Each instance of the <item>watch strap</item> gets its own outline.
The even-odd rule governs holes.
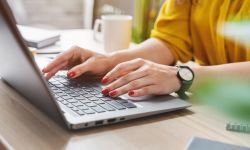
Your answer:
[[[175,66],[179,68],[177,74],[178,79],[180,80],[181,85],[180,89],[176,92],[179,96],[180,98],[184,99],[188,99],[188,97],[186,93],[192,84],[193,80],[189,81],[186,81],[181,78],[179,74],[179,70],[182,68],[188,68],[192,73],[194,75],[193,71],[187,66]]]

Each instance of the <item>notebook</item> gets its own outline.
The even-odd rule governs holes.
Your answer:
[[[184,150],[250,150],[250,148],[234,145],[221,142],[215,141],[210,140],[197,137],[194,137],[188,145],[186,149]]]
[[[33,47],[39,49],[49,46],[53,45],[54,44],[60,40],[60,34],[48,30],[37,28],[25,26],[19,25],[17,25],[18,28],[25,41],[29,47]]]

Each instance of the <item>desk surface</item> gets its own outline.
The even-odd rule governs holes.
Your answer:
[[[210,111],[201,106],[194,106],[188,109],[135,120],[107,126],[82,130],[72,132],[64,129],[59,126],[40,112],[12,89],[0,80],[0,134],[14,149],[23,150],[32,150],[36,149],[40,150],[55,150],[59,149],[72,150],[80,150],[84,149],[93,150],[113,150],[136,150],[141,149],[145,150],[152,149],[163,149],[180,150],[184,149],[188,142],[192,137],[197,136],[244,146],[250,146],[250,135],[230,132],[225,130],[225,120],[215,115],[211,115]],[[72,35],[67,33],[67,39],[69,40]],[[89,34],[80,34],[84,36]]]
[[[250,135],[230,132],[225,130],[225,122],[221,119],[212,115],[209,111],[201,106],[194,106],[188,109],[135,120],[117,124],[95,128],[76,131],[68,131],[60,127],[30,104],[21,96],[0,80],[0,133],[5,139],[14,149],[23,150],[32,150],[36,149],[40,150],[54,150],[61,149],[70,150],[74,149],[79,150],[85,149],[92,150],[113,150],[126,150],[128,149],[133,150],[144,149],[142,150],[155,149],[183,150],[190,139],[195,136],[204,137],[210,139],[217,140],[244,146],[250,146]]]

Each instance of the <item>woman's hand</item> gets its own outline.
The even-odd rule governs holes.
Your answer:
[[[46,79],[48,80],[53,76],[60,70],[69,70],[67,74],[69,78],[75,78],[83,74],[88,74],[103,75],[107,73],[108,71],[112,69],[113,65],[111,62],[111,60],[108,56],[90,51],[76,46],[60,54],[49,64],[41,71],[44,73]]]
[[[116,97],[127,93],[131,96],[135,97],[140,96],[150,95],[151,94],[156,95],[169,94],[176,91],[180,88],[180,82],[177,76],[177,68],[175,67],[157,64],[150,61],[145,60],[141,59],[136,59],[130,61],[124,62],[119,64],[104,77],[102,81],[103,84],[110,84],[101,92],[105,95],[109,95],[108,94],[112,97]]]

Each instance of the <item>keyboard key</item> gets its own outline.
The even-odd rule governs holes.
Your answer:
[[[52,78],[48,81],[51,83],[55,82],[58,81],[53,78]]]
[[[75,107],[70,103],[66,104],[67,107],[71,108]]]
[[[66,87],[64,85],[60,84],[56,85],[54,85],[58,88],[61,88]]]
[[[91,101],[95,101],[100,100],[98,98],[94,97],[89,97],[91,98],[87,98]]]
[[[121,104],[128,108],[136,108],[137,106],[132,103],[123,103]]]
[[[88,92],[93,92],[94,90],[90,88],[84,90]]]
[[[60,101],[61,103],[65,105],[69,103],[65,100],[62,101]]]
[[[104,98],[101,98],[101,100],[106,101],[111,101],[112,99],[108,97]]]
[[[95,106],[97,107],[92,107],[92,109],[99,113],[105,112],[105,109],[99,106]]]
[[[65,96],[61,96],[62,98],[66,100],[71,99],[73,98],[67,95],[63,95]]]
[[[95,95],[97,95],[101,93],[98,91],[92,91],[94,92],[90,92],[90,94]]]
[[[65,94],[73,94],[75,92],[68,90],[63,92],[67,93]]]
[[[75,97],[75,99],[80,100],[85,100],[86,98],[82,96],[77,96],[79,97]]]
[[[105,102],[100,100],[96,101],[93,101],[97,104],[105,104]]]
[[[87,98],[92,97],[92,95],[90,94],[84,94],[86,95],[82,95]]]
[[[70,108],[74,111],[76,111],[80,110],[76,107]]]
[[[87,106],[83,105],[79,106],[77,106],[78,108],[82,110],[86,110],[89,109]]]
[[[78,101],[74,103],[71,103],[75,106],[81,106],[85,105],[80,102]]]
[[[101,104],[100,106],[107,110],[108,111],[114,111],[115,109],[109,105],[107,104]]]
[[[56,93],[56,95],[61,97],[66,96],[68,95],[64,93]]]
[[[83,90],[79,88],[76,88],[72,90],[75,91],[77,93],[82,91]]]
[[[61,83],[55,80],[49,83],[53,84],[51,85],[57,85],[55,86],[60,85],[61,85]]]
[[[71,83],[68,81],[67,81],[60,82],[64,85],[67,86]]]
[[[97,94],[99,95],[95,95],[96,97],[101,98],[106,97],[102,94]]]
[[[55,99],[58,101],[63,101],[65,100],[60,97],[59,97]]]
[[[68,89],[64,87],[61,87],[60,90],[64,91],[68,91]]]
[[[61,91],[56,87],[52,86],[51,89],[53,91]]]
[[[89,107],[94,107],[98,105],[92,102],[84,104]]]
[[[84,95],[89,93],[85,91],[84,91],[79,91],[78,94]]]
[[[121,103],[128,103],[128,100],[120,99],[118,100],[116,100],[116,102]]]
[[[79,100],[83,103],[86,104],[87,103],[91,103],[91,101],[87,99],[83,99],[85,100]]]
[[[64,83],[69,82],[69,81],[63,78],[59,80],[60,83]]]
[[[54,95],[55,98],[59,98],[59,96],[58,95]]]
[[[85,110],[83,111],[87,114],[96,114],[94,113],[96,112],[91,109],[87,109],[89,110]]]
[[[73,97],[77,97],[81,95],[74,93],[70,94],[69,95]]]
[[[108,101],[107,103],[111,105],[119,110],[126,109],[126,107],[117,102],[113,100],[114,101]]]
[[[80,115],[84,115],[85,114],[82,110],[79,110],[75,111],[75,112]]]
[[[76,87],[71,85],[67,87],[69,88],[70,89],[72,90]]]
[[[78,101],[77,100],[73,98],[71,98],[69,99],[66,100],[70,103],[74,103]]]

